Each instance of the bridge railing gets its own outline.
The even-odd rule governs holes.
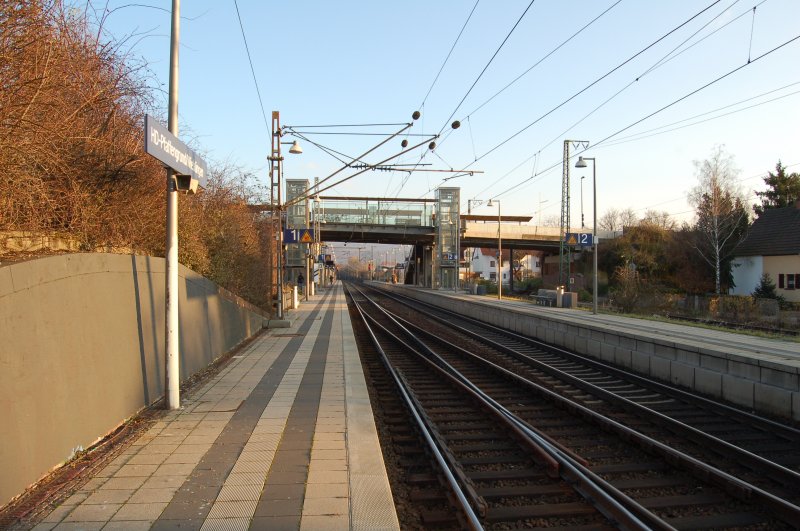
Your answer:
[[[345,200],[323,199],[319,210],[320,214],[320,220],[327,223],[390,225],[415,226],[434,226],[435,203],[425,202],[374,200]]]

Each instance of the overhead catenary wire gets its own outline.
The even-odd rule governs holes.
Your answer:
[[[427,92],[419,108],[424,108],[425,103],[439,78],[447,63],[475,11],[480,1],[481,0],[476,0],[474,5],[462,27],[452,46]]]
[[[658,68],[682,55],[723,29],[737,21],[746,15],[750,10],[748,10],[733,18],[721,26],[720,26],[713,31],[699,39],[695,42],[683,49],[673,55],[663,58],[662,61],[651,67],[651,70]],[[768,0],[762,0],[753,7],[757,7],[765,3]],[[737,0],[729,7],[731,7],[740,0]],[[725,14],[724,10],[721,14]],[[649,69],[645,74],[649,73]]]
[[[294,129],[297,128],[305,129],[316,128],[338,128],[361,127],[397,127],[406,125],[405,121],[395,123],[375,123],[353,124],[336,124],[314,125],[299,125],[283,126],[285,127]]]
[[[593,145],[592,149],[598,148],[614,137],[665,110],[688,98],[713,85],[748,66],[770,55],[771,54],[800,39],[800,34],[781,44],[753,59],[749,62],[735,68],[694,90],[664,106],[656,110],[611,134]],[[525,179],[500,193],[493,197],[501,197],[513,191],[534,179],[534,178],[563,164],[563,160],[559,160],[537,174],[536,176]]]
[[[685,195],[683,196],[653,204],[648,206],[642,207],[637,209],[633,209],[634,212],[644,211],[663,204],[674,202],[687,199]],[[758,178],[766,178],[770,172],[763,172],[763,171],[751,176],[737,179],[741,183]],[[759,192],[755,190],[751,190],[745,194],[749,198],[756,198]],[[692,211],[685,211],[672,214],[673,213],[667,213],[670,217],[681,215]],[[784,165],[785,169],[800,165],[800,162]]]
[[[521,79],[536,67],[542,63],[596,22],[623,0],[618,0],[594,18],[558,45],[506,85],[466,115],[464,119],[469,120],[467,119],[481,109]]]
[[[238,1],[234,0],[234,4],[236,13],[244,43],[247,57],[256,91],[259,104],[264,122],[267,131],[271,136],[270,129],[270,124],[267,118],[261,95],[250,52],[241,17],[238,5]]]
[[[675,52],[700,32],[720,17],[740,0],[735,0],[731,5],[709,21],[674,48],[636,78],[570,126],[538,150],[541,151],[548,147],[561,138],[576,126],[648,74],[667,63],[685,50],[677,54]],[[484,157],[501,146],[563,105],[633,59],[710,9],[718,2],[714,2],[682,23],[605,74],[577,93],[546,113],[535,121],[527,126],[479,157],[475,158],[474,162]],[[475,195],[480,195],[506,178],[523,164],[533,158],[530,156]],[[701,42],[748,13],[749,9],[738,16],[729,21],[698,41]],[[686,49],[690,49],[698,43],[694,43]],[[763,3],[767,0],[762,0],[758,5]],[[534,175],[529,179],[535,179]]]
[[[636,81],[665,64],[687,50],[693,47],[745,15],[751,11],[748,7],[748,10],[729,21],[687,48],[675,55],[675,51],[709,25],[719,18],[726,11],[724,11],[705,24],[679,45],[674,48],[661,59],[630,83],[599,105],[552,140],[538,150],[541,151],[560,139],[570,130],[611,100],[616,97]],[[727,113],[692,124],[660,132],[647,135],[648,131],[625,137],[617,142],[606,143],[606,146],[621,144],[627,142],[661,134],[722,117],[736,112],[740,112],[761,105],[796,94],[796,92],[789,94]],[[790,84],[744,100],[676,122],[655,129],[650,131],[655,131],[686,121],[731,107],[757,98],[762,97],[797,84],[798,83],[790,83]],[[529,157],[497,179],[488,186],[475,195],[479,195],[483,194],[490,188],[503,180],[532,158],[533,156]],[[767,0],[761,0],[755,7],[764,3]],[[534,179],[538,175],[531,175],[530,180]],[[597,143],[592,148],[598,148]]]
[[[316,135],[325,135],[348,136],[387,136],[387,133],[370,133],[348,132],[319,132],[299,131],[291,128],[291,132],[295,134],[303,134],[307,135],[311,134]],[[407,133],[403,136],[410,137],[417,137],[430,136],[432,135],[421,133]]]
[[[515,138],[528,129],[537,123],[591,88],[639,56],[707,11],[722,0],[714,0],[712,3],[657,39],[643,48],[627,59],[593,81],[551,109],[541,116],[507,138],[480,156],[476,160],[481,160]]]
[[[453,117],[487,70],[520,23],[527,13],[535,1],[536,0],[531,0],[531,1],[520,16],[494,53],[460,101],[449,117],[441,128],[437,136],[440,136],[451,122]]]
[[[710,9],[722,0],[716,0],[709,5],[651,43],[632,56],[615,67],[532,122],[482,155],[476,158],[467,167],[490,154],[573,99],[604,79],[614,72],[686,25]],[[640,78],[667,62],[668,58],[677,48],[686,43],[687,39],[644,73],[597,107],[570,127],[567,131],[576,125],[617,96]],[[475,195],[480,195],[490,188],[496,185],[533,157],[530,156]],[[502,195],[535,178],[538,174],[521,182],[501,194]],[[557,166],[560,162],[545,169],[542,173],[549,171]],[[541,151],[556,140],[553,140],[538,150]],[[736,0],[734,4],[740,1]],[[693,36],[699,33],[695,32]],[[718,18],[721,14],[714,18]],[[703,26],[707,26],[710,22]]]
[[[751,59],[752,45],[754,30],[754,26],[756,11],[756,7],[754,6],[752,10],[751,32],[748,53],[748,61],[749,63]]]
[[[669,127],[727,108],[740,104],[740,102],[710,111],[656,128],[631,135],[606,143],[603,147],[608,147],[623,144],[628,142],[640,140],[694,126],[734,114],[762,106],[795,95],[800,94],[800,90],[796,91],[738,109],[733,110],[729,112],[679,126],[670,128]],[[757,96],[743,101],[748,101],[764,95]],[[776,91],[771,91],[765,94],[772,93]]]
[[[361,160],[366,156],[379,148],[388,142],[393,138],[407,130],[413,126],[413,123],[408,123],[398,131],[390,135],[384,140],[352,160]],[[314,188],[316,188],[329,180],[341,172],[350,167],[349,164],[343,162],[343,166],[333,172],[315,184]],[[315,194],[309,194],[307,193],[313,189],[309,188],[303,196],[302,200]],[[381,164],[398,156],[397,155],[376,164]],[[323,189],[319,189],[316,193],[318,193],[331,187],[331,185]],[[428,141],[427,139],[420,144],[414,146],[414,148],[418,147]],[[400,153],[402,154],[411,150],[409,149]]]
[[[671,55],[680,47],[714,21],[718,19],[726,10],[724,10],[705,24],[677,46],[667,53],[652,66],[610,97],[594,108],[588,113],[568,127],[543,146],[538,149],[537,153],[539,153],[567,134],[570,130],[590,116],[605,105],[614,99],[643,77],[666,63]],[[520,167],[536,155],[532,155],[527,158],[475,195],[483,195],[488,189],[496,185],[511,175]],[[679,26],[663,36],[660,40],[667,36],[700,14],[697,14]],[[658,41],[656,41],[636,54],[638,55],[650,47]],[[534,171],[529,180],[533,180],[537,176]],[[633,56],[626,61],[627,62],[637,56]],[[718,31],[724,27],[725,25],[715,30]],[[735,0],[734,4],[738,2],[740,0]],[[622,63],[618,68],[626,63]]]
[[[348,166],[346,166],[338,170],[296,197],[287,202],[285,206],[290,206],[310,198],[331,188],[349,180],[368,171],[373,167],[382,165],[389,161],[401,156],[418,148],[426,144],[436,136],[431,135],[428,139],[409,147],[374,164],[370,165],[366,168],[331,184],[326,187],[317,189],[317,187],[337,174]],[[373,151],[383,144],[383,142],[369,151]],[[401,131],[392,136],[402,133],[402,129]]]
[[[738,67],[733,69],[704,85],[649,114],[627,126],[615,132],[596,143],[595,146],[601,145],[621,133],[629,129],[684,100],[712,85],[730,76],[752,64],[800,39],[800,34],[792,38]]]
[[[554,143],[564,138],[570,131],[620,95],[649,74],[668,63],[670,60],[680,54],[672,55],[698,34],[717,20],[740,0],[735,0],[730,6],[705,23],[698,29],[667,53],[641,74],[637,76],[630,82],[591,110],[569,126],[563,131],[556,135],[546,144],[539,149],[541,150],[545,149]],[[748,12],[748,11],[721,26],[699,41],[700,42],[705,39],[721,30]],[[695,45],[691,45],[688,49]]]
[[[623,0],[618,0],[558,45],[519,75],[465,116],[462,120],[470,121],[470,117],[512,86],[539,65],[597,21]],[[440,148],[453,132],[453,130],[448,130],[439,143]],[[474,140],[471,136],[473,146],[474,162],[479,158],[475,152]],[[472,134],[471,128],[469,133]]]
[[[525,10],[511,29],[495,52],[476,79],[472,84],[444,124],[437,135],[437,138],[441,136],[443,131],[445,130],[453,117],[470,93],[486,71],[526,14],[535,0],[531,0]],[[472,16],[471,12],[452,48],[448,56],[449,57],[465,28],[467,23]],[[402,180],[396,194],[399,195],[410,177],[408,176]],[[425,159],[427,152],[420,154],[419,162]],[[424,109],[425,102],[430,92],[430,88],[424,100],[420,108]],[[478,4],[477,1],[473,8],[473,13]],[[451,129],[445,139],[452,131]],[[438,80],[439,73],[436,77]],[[443,63],[442,69],[445,67]],[[436,80],[433,81],[435,85]],[[432,84],[431,89],[434,88]]]

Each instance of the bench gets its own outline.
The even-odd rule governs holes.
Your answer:
[[[554,307],[556,301],[553,297],[546,295],[531,295],[530,297],[536,305]]]

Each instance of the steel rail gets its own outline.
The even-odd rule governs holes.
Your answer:
[[[680,434],[698,443],[712,445],[720,455],[736,454],[741,463],[762,474],[765,468],[769,470],[772,477],[781,481],[784,485],[796,488],[800,483],[800,473],[705,432],[643,405],[595,385],[513,349],[436,315],[431,315],[432,318],[520,360],[532,363],[537,368],[553,376],[566,381],[585,391],[599,396],[635,414],[653,416]],[[750,422],[765,430],[779,431],[782,437],[800,439],[800,430],[795,429],[680,390],[674,389],[660,383],[565,350],[493,325],[412,299],[415,302],[453,316],[458,319],[552,354],[580,362],[647,389],[657,391],[673,398],[699,403],[722,414],[729,414],[744,422]],[[380,291],[395,300],[407,305],[394,295]]]
[[[746,422],[778,434],[789,439],[800,439],[800,430],[722,403],[717,402],[667,385],[573,352],[543,342],[478,320],[471,317],[457,314],[449,310],[442,308],[414,299],[401,297],[406,299],[451,315],[516,339],[531,346],[584,363],[598,369],[605,370],[619,377],[629,379],[645,388],[651,388],[671,397],[695,402],[711,409],[719,411]],[[395,299],[396,294],[382,293]]]
[[[394,368],[372,329],[369,325],[366,314],[352,295],[351,300],[359,313],[368,332],[372,343],[381,357],[381,361],[394,382],[403,400],[414,418],[416,424],[441,470],[449,487],[464,515],[470,528],[477,531],[483,529],[481,522],[467,499],[462,486],[456,479],[452,471],[454,467],[443,454],[427,423],[423,418],[421,406],[412,395],[404,378]],[[485,514],[485,502],[483,509]]]
[[[554,399],[601,422],[623,432],[629,437],[635,437],[643,446],[656,450],[671,462],[682,462],[692,471],[701,475],[735,496],[747,501],[757,500],[776,511],[782,519],[791,525],[795,525],[800,519],[800,507],[778,497],[760,488],[676,450],[665,444],[611,419],[597,413],[579,403],[547,389],[499,366],[470,353],[475,358],[504,372],[519,383],[537,388]],[[586,382],[500,344],[487,339],[474,332],[434,315],[428,314],[428,316],[456,330],[514,357],[532,363],[545,372],[560,379],[565,379],[572,383],[574,379],[583,384],[596,388],[598,394],[627,402],[657,417],[667,419],[679,430],[681,424],[690,433],[699,433],[708,438],[709,444],[714,444],[712,440],[716,438],[655,411]],[[524,337],[469,318],[463,318],[481,326],[500,331],[504,335],[512,335],[520,339]],[[765,462],[764,466],[780,467],[790,473],[794,472],[779,465],[754,454],[749,454]],[[742,452],[746,451],[729,443],[719,440],[734,451]]]
[[[586,467],[536,433],[523,421],[488,395],[432,350],[390,313],[361,291],[358,290],[377,310],[387,316],[413,342],[425,353],[423,357],[428,363],[485,404],[487,409],[497,411],[515,430],[524,434],[523,439],[530,440],[529,445],[538,448],[558,464],[559,475],[605,516],[623,529],[640,530],[648,529],[671,530],[675,529],[657,516],[592,472]]]

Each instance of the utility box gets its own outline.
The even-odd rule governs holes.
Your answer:
[[[562,300],[561,306],[565,308],[578,308],[578,292],[565,292],[561,294],[561,302]]]

